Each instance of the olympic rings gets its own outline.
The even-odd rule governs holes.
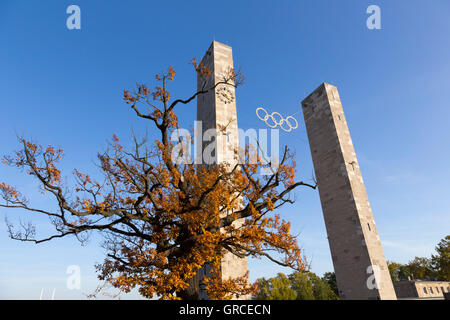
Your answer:
[[[292,116],[289,116],[284,119],[281,114],[277,112],[273,112],[270,116],[264,108],[260,107],[256,109],[256,114],[257,116],[260,120],[265,122],[270,128],[274,128],[278,126],[285,132],[289,132],[293,130],[298,128],[298,123],[296,119]],[[261,117],[259,113],[260,110],[264,110],[262,111],[265,112],[265,116]],[[280,118],[277,121],[276,117]]]

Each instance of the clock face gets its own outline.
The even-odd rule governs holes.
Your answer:
[[[230,103],[234,101],[234,96],[231,90],[227,88],[223,87],[222,87],[217,90],[217,95],[220,101],[221,101],[226,104]]]

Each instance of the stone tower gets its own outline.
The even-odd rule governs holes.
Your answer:
[[[218,163],[226,163],[233,167],[236,163],[238,154],[235,152],[239,146],[235,91],[235,87],[228,85],[218,85],[216,89],[206,94],[200,95],[197,100],[197,121],[201,121],[201,129],[197,125],[198,134],[202,136],[205,141],[203,146],[198,146],[202,151],[205,150],[205,145],[211,145],[212,141],[215,146],[215,152],[211,153],[206,152],[203,158],[203,163],[211,164]],[[214,40],[206,53],[201,62],[211,71],[211,75],[206,79],[206,84],[204,78],[198,76],[197,83],[198,90],[210,88],[222,80],[222,76],[228,72],[233,67],[232,48]],[[248,270],[247,258],[239,258],[231,253],[227,253],[222,260],[221,271],[223,279],[238,277],[246,274]],[[209,129],[214,129],[215,137],[211,137],[206,131]],[[205,292],[201,292],[201,298],[205,298]],[[202,271],[207,273],[207,267]],[[235,223],[239,224],[241,222],[237,221]]]
[[[340,299],[396,299],[395,293],[367,195],[338,92],[336,87],[329,84],[324,83],[302,102],[302,107],[319,190],[320,198],[339,291]]]

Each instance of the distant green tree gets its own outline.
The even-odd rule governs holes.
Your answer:
[[[415,257],[413,260],[409,261],[407,265],[407,269],[414,280],[415,279],[426,280],[434,278],[434,273],[431,264],[431,260],[427,258],[421,257]]]
[[[277,277],[267,279],[263,278],[257,279],[258,288],[258,294],[254,297],[259,300],[296,300],[297,296],[297,292],[291,288],[291,280],[282,273],[278,273]]]
[[[409,277],[416,280],[433,280],[450,281],[450,235],[448,235],[438,243],[435,249],[437,254],[432,255],[430,259],[423,257],[416,257],[408,262],[407,264],[401,264],[396,262],[388,261],[388,268],[393,282],[409,279],[407,278]]]
[[[309,272],[295,272],[287,276],[281,273],[280,273],[274,278],[267,279],[263,278],[257,280],[258,286],[258,292],[254,299],[267,300],[337,300],[338,296],[337,295],[330,286],[327,279],[319,277],[313,273]]]
[[[313,284],[311,280],[310,273],[302,272],[295,272],[288,276],[291,281],[292,288],[297,292],[297,300],[315,300],[315,297],[313,288]]]
[[[432,255],[431,260],[431,265],[434,271],[437,280],[446,281],[450,281],[450,235],[448,235],[439,242],[435,249],[437,254],[436,255]]]
[[[396,282],[397,281],[407,280],[409,278],[417,280],[428,280],[434,278],[434,273],[432,269],[430,259],[422,257],[416,257],[410,261],[406,264],[402,264],[394,262],[388,262],[388,267],[391,277],[392,281]]]
[[[336,276],[334,272],[327,272],[323,274],[323,279],[325,279],[330,287],[332,289],[336,296],[339,296],[338,288],[337,285]]]
[[[390,261],[387,261],[388,267],[388,268],[392,281],[395,282],[402,280],[407,279],[408,275],[406,272],[406,270],[405,266],[399,263],[394,262]]]
[[[328,282],[325,278],[321,278],[317,276],[313,273],[310,273],[315,300],[337,300],[338,296],[333,290],[328,283]]]

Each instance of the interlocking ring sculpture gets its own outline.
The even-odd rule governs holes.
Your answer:
[[[281,115],[281,114],[277,112],[273,112],[270,116],[264,108],[260,107],[256,109],[256,114],[257,116],[260,120],[265,122],[270,128],[274,128],[278,126],[280,126],[280,128],[286,132],[289,132],[293,130],[298,128],[298,123],[296,119],[292,116],[289,116],[284,119]],[[264,110],[262,111],[265,112],[265,116],[261,117],[259,113],[260,110]],[[276,119],[278,116],[279,120]],[[291,122],[294,121],[294,123]]]

